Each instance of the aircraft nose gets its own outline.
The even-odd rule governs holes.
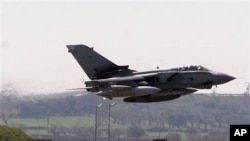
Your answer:
[[[236,78],[234,77],[224,73],[215,73],[214,76],[214,84],[219,85],[217,84],[222,84],[230,81]]]

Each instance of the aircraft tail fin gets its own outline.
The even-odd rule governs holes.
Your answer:
[[[129,68],[128,70],[128,66],[119,66],[115,64],[109,60],[98,53],[94,51],[94,49],[89,47],[85,45],[67,45],[68,50],[74,57],[77,61],[81,67],[83,69],[90,79],[99,79],[108,78],[117,75],[121,75],[125,73],[130,73],[132,72]]]

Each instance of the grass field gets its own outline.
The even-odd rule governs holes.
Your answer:
[[[8,120],[8,124],[11,126],[20,127],[28,134],[30,135],[34,134],[38,135],[48,135],[48,134],[52,135],[52,133],[47,130],[52,127],[54,126],[61,127],[66,127],[70,128],[75,127],[82,127],[86,128],[90,127],[90,128],[94,129],[95,124],[95,120],[94,116],[87,117],[75,116],[61,117],[57,116],[59,117],[54,116],[56,117],[34,118],[12,118]],[[148,139],[161,138],[165,137],[170,134],[174,133],[178,133],[181,137],[182,139],[186,139],[187,138],[187,134],[185,133],[185,129],[181,130],[183,131],[171,132],[172,131],[164,132],[165,131],[159,132],[155,132],[147,130],[146,130],[146,134],[144,137]],[[132,125],[121,125],[115,124],[111,122],[111,129],[118,129],[122,130],[121,137],[126,137],[126,132],[127,128]],[[99,132],[108,130],[108,123],[107,119],[102,120],[101,118],[97,121],[101,124],[98,128]],[[108,135],[104,133],[99,135],[101,137],[105,137]],[[145,129],[148,129],[151,127],[148,125],[142,127]],[[194,124],[194,127],[197,127],[198,130],[198,125]],[[3,123],[0,119],[0,124],[4,125],[3,124]],[[168,127],[167,123],[163,126]],[[211,127],[207,126],[209,127],[207,128],[213,128]],[[189,122],[187,125],[189,126]],[[203,126],[200,128],[204,128]],[[49,128],[48,127],[49,124]]]
[[[12,118],[8,120],[8,122],[9,126],[22,127],[23,127],[27,128],[26,132],[29,134],[48,134],[48,130],[47,129],[49,124],[49,127],[54,126],[71,127],[75,126],[82,127],[93,127],[94,129],[94,117],[83,117],[77,116],[75,117],[59,117],[33,118]],[[28,129],[31,128],[35,128],[38,127],[43,128],[41,129]],[[4,124],[2,120],[0,120],[0,124],[2,125]]]
[[[47,127],[47,123],[49,122],[49,125],[62,126],[67,126],[65,127],[76,125],[89,127],[94,125],[94,117],[50,117],[48,118],[13,118],[8,121],[9,125],[17,126],[19,125],[23,125],[31,127]],[[3,124],[2,120],[0,123],[1,124]]]
[[[54,126],[73,127],[75,126],[80,127],[90,127],[94,128],[95,124],[94,117],[85,117],[75,116],[77,117],[71,116],[73,117],[67,116],[69,117],[57,117],[33,118],[12,118],[8,120],[8,124],[11,126],[20,127],[27,127],[27,131],[26,129],[25,132],[31,135],[32,134],[37,134],[46,135],[48,134],[47,125],[49,122],[49,127]],[[166,136],[166,133],[151,132],[147,132],[146,137],[149,138],[155,138],[161,136],[161,137]],[[101,122],[101,127],[99,127],[99,130],[106,130],[108,127],[107,119],[103,121],[98,121]],[[124,131],[125,131],[128,126],[129,125],[118,126],[120,125],[114,124],[112,122],[111,128],[118,128]],[[31,127],[39,127],[43,129],[28,129]],[[1,122],[0,120],[0,124],[3,124],[2,120]],[[103,136],[107,136],[105,135],[100,135]]]

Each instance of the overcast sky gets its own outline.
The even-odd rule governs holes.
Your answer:
[[[23,2],[11,2],[5,1],[1,3],[1,37],[2,41],[1,54],[1,83],[5,84],[11,84],[24,94],[30,93],[51,92],[55,92],[70,88],[84,87],[83,79],[88,81],[88,78],[74,59],[67,51],[66,45],[71,44],[84,44],[95,48],[94,49],[118,65],[130,65],[130,68],[141,71],[146,70],[153,70],[158,66],[163,69],[179,66],[198,64],[213,70],[226,73],[237,77],[238,79],[218,87],[216,91],[226,93],[242,93],[246,87],[246,82],[249,82],[250,65],[249,56],[249,5],[247,1],[218,1],[185,1],[160,1],[156,2],[150,1],[117,2],[111,1],[91,1],[59,2],[55,1]]]

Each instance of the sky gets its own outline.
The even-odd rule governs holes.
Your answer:
[[[1,48],[0,52],[1,86],[12,85],[23,94],[31,94],[63,91],[70,88],[84,87],[84,81],[89,80],[78,64],[67,50],[66,45],[73,44],[84,44],[94,48],[98,52],[118,65],[129,65],[131,69],[140,71],[153,70],[158,66],[163,69],[191,65],[201,65],[213,70],[226,73],[236,77],[237,79],[218,87],[216,91],[219,93],[243,93],[246,87],[246,83],[250,81],[249,69],[250,63],[249,58],[250,54],[249,41],[249,5],[248,1],[210,1],[206,0],[200,1],[189,0],[175,1],[156,1],[146,0],[126,1],[122,0],[116,1],[83,1],[80,0],[76,1],[26,1],[22,2],[12,1],[1,1]]]

